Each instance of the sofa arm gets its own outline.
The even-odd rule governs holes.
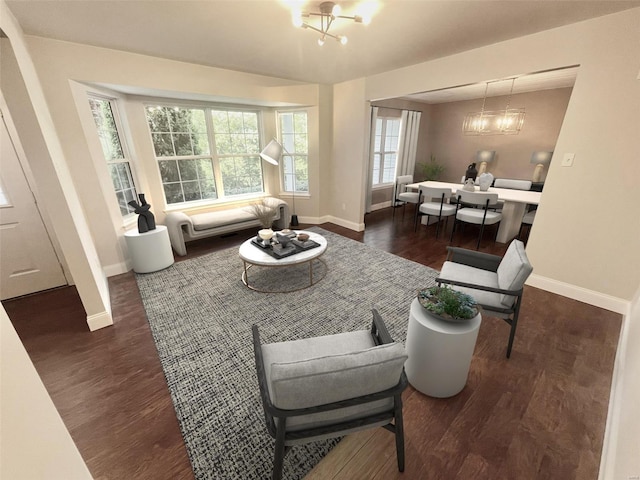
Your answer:
[[[455,263],[458,263],[485,270],[496,272],[502,258],[499,256],[462,248],[447,246],[448,255],[447,256],[447,260]]]
[[[190,217],[182,212],[169,212],[166,216],[165,222],[168,230],[171,244],[176,253],[181,256],[186,256],[186,247],[184,239],[184,235],[183,226],[191,227],[192,225]]]
[[[273,224],[276,229],[281,230],[289,227],[289,208],[288,203],[280,199],[273,197],[266,197],[263,201],[266,205],[277,209],[278,215]]]

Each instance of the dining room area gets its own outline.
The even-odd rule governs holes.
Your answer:
[[[505,245],[515,238],[526,239],[532,227],[538,205],[543,201],[544,187],[550,163],[571,161],[564,158],[554,158],[553,154],[577,75],[577,66],[563,68],[426,92],[372,102],[370,157],[371,172],[365,202],[367,214],[390,206],[393,219],[399,216],[416,230],[433,231],[431,239],[446,238],[448,245],[455,242],[455,233],[469,223],[474,223],[478,236],[477,249],[483,249],[492,241]],[[468,197],[471,190],[476,192],[470,198],[482,197],[475,206],[459,200],[461,190]],[[459,221],[457,210],[462,207],[476,209],[487,214],[465,210],[461,216],[470,221]],[[424,198],[426,194],[438,196]]]

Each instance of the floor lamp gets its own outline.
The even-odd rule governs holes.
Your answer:
[[[283,146],[283,145],[274,138],[267,144],[260,154],[260,157],[264,160],[274,165],[278,166],[278,161],[281,157],[283,152],[289,156],[291,155]],[[298,218],[295,212],[295,182],[294,182],[292,194],[292,214],[290,224],[292,226],[299,226]]]

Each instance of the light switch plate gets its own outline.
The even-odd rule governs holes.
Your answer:
[[[572,153],[565,153],[562,160],[561,165],[564,167],[571,167],[573,164],[574,159],[576,154]]]

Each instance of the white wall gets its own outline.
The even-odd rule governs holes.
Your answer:
[[[555,29],[366,78],[364,97],[369,100],[402,96],[409,93],[501,78],[571,65],[580,65],[576,82],[556,146],[555,157],[550,166],[540,208],[526,248],[535,270],[533,278],[539,286],[618,311],[624,311],[640,283],[640,248],[640,222],[629,218],[630,209],[623,207],[640,204],[640,189],[636,186],[640,177],[638,115],[640,108],[640,81],[636,80],[640,67],[640,8]],[[350,156],[357,156],[364,163],[363,128],[358,131],[345,125],[345,129],[335,128],[335,143],[353,142]],[[572,168],[563,168],[557,159],[567,152],[576,153],[576,160]],[[348,192],[338,191],[335,203],[339,204],[354,194],[354,185]],[[611,202],[603,201],[610,195],[615,201],[613,209]],[[361,92],[350,92],[356,98]]]
[[[47,211],[70,273],[81,297],[87,316],[87,322],[90,329],[95,330],[112,324],[108,285],[87,223],[83,206],[71,177],[70,167],[43,91],[43,86],[35,68],[22,31],[3,0],[0,4],[0,27],[11,43],[5,38],[0,39],[2,51],[2,74],[0,78],[5,100],[15,122],[22,145],[26,145],[32,134],[43,138],[49,155],[45,158],[28,158],[40,193],[47,202]],[[19,68],[21,75],[7,75],[6,68]],[[39,169],[38,161],[43,163]]]
[[[332,181],[331,214],[334,222],[357,231],[364,231],[364,187],[367,176],[366,171],[367,165],[364,159],[364,150],[368,141],[364,136],[363,129],[370,122],[367,105],[364,96],[364,79],[334,85],[333,138],[333,152],[331,168],[333,174]]]
[[[83,480],[92,478],[72,439],[39,377],[4,309],[0,304],[0,478],[8,480]]]
[[[169,92],[177,98],[198,97],[237,100],[258,105],[308,105],[314,144],[310,145],[310,164],[317,169],[318,155],[318,116],[319,90],[318,85],[308,85],[286,80],[232,71],[66,42],[26,36],[30,54],[43,87],[43,91],[76,187],[82,200],[101,264],[106,268],[126,264],[127,258],[126,245],[121,241],[125,226],[114,218],[116,200],[103,191],[108,171],[101,161],[91,161],[93,150],[88,143],[82,126],[88,116],[83,114],[81,106],[88,85],[105,85],[137,92]],[[152,177],[158,175],[140,96],[125,97],[122,110],[131,128],[133,152],[142,175]],[[163,199],[159,184],[155,182],[146,184],[156,186],[146,196],[161,224],[163,218]],[[268,169],[267,175],[275,185],[271,188],[272,193],[279,194],[277,168]],[[312,200],[303,203],[312,209],[311,215],[316,216],[320,205]],[[275,135],[275,120],[272,112],[268,133]]]

